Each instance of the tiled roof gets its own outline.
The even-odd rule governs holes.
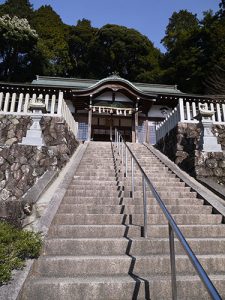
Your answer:
[[[69,78],[53,77],[41,76],[37,76],[37,79],[32,82],[32,84],[39,85],[53,86],[57,86],[68,87],[77,90],[83,90],[92,88],[101,84],[105,82],[112,81],[118,82],[125,83],[131,86],[135,89],[145,94],[159,93],[166,94],[184,94],[179,90],[178,90],[176,85],[149,84],[145,83],[133,83],[121,77],[112,75],[112,76],[100,80],[88,79]]]

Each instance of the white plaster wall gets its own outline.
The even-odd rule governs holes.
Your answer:
[[[95,100],[108,101],[112,101],[112,92],[110,91],[103,93],[94,99]],[[120,102],[131,102],[132,104],[132,100],[131,100],[126,96],[119,92],[116,92],[115,95],[115,101]]]
[[[166,117],[172,110],[172,109],[164,105],[153,105],[149,111],[148,113],[148,117],[160,117],[158,118]]]
[[[71,113],[75,113],[75,107],[73,105],[71,100],[65,100],[65,101],[71,112]]]

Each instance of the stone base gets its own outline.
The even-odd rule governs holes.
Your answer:
[[[220,144],[218,144],[217,139],[216,137],[204,137],[204,141],[202,145],[202,151],[207,152],[222,152],[222,149]]]
[[[42,136],[42,132],[39,130],[34,130],[32,129],[27,131],[26,137],[23,137],[21,144],[23,145],[40,146],[45,146],[45,144]]]

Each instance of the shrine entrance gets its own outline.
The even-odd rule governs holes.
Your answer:
[[[114,140],[115,138],[115,128],[117,128],[122,134],[126,140],[126,141],[131,142],[132,140],[132,121],[131,117],[123,118],[121,118],[113,116],[103,116],[101,117],[97,116],[93,116],[92,121],[91,136],[91,140],[98,141],[107,141]]]
[[[74,103],[76,112],[74,116],[78,123],[79,127],[79,138],[82,140],[107,141],[114,140],[115,128],[119,130],[125,139],[130,142],[138,142],[138,137],[140,132],[145,126],[144,122],[148,122],[148,113],[150,109],[155,101],[154,95],[148,94],[143,92],[128,81],[117,76],[110,76],[93,85],[87,89],[85,89],[74,91]]]

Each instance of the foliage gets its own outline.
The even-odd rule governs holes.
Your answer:
[[[0,284],[7,283],[10,279],[12,270],[22,268],[24,265],[24,260],[28,258],[34,258],[38,257],[41,247],[41,243],[42,245],[40,234],[19,229],[16,228],[4,222],[0,222]]]
[[[67,39],[69,47],[69,51],[71,60],[71,64],[72,66],[69,72],[70,76],[77,77],[86,78],[90,77],[90,66],[89,49],[90,41],[92,41],[98,29],[93,28],[90,21],[86,19],[81,19],[83,20],[78,20],[77,25],[68,27],[68,32]]]
[[[0,14],[1,16],[7,14],[11,16],[16,16],[20,18],[25,18],[29,20],[31,20],[31,19],[33,15],[33,8],[29,1],[30,0],[7,0],[4,4],[0,5]]]
[[[116,71],[123,77],[132,80],[136,80],[138,76],[142,75],[146,72],[150,72],[151,76],[147,78],[151,80],[155,75],[154,70],[159,67],[159,61],[160,51],[154,47],[152,43],[144,36],[134,29],[130,29],[122,26],[107,24],[98,30],[90,44],[89,50],[90,68],[93,77],[101,78],[109,75]]]
[[[66,27],[62,22],[60,18],[53,10],[50,6],[41,6],[38,10],[34,12],[34,16],[32,21],[32,25],[36,30],[39,36],[37,44],[37,50],[35,53],[36,56],[41,58],[38,60],[42,61],[42,67],[41,74],[56,76],[67,76],[70,68],[70,60],[68,50],[68,45],[65,38],[66,32]],[[41,68],[37,60],[37,65],[33,66],[35,72],[36,68]]]
[[[195,15],[186,10],[174,12],[169,20],[162,43],[166,48],[166,53],[162,54],[147,37],[135,30],[123,26],[108,24],[100,28],[94,28],[89,20],[85,19],[79,20],[75,26],[65,25],[50,5],[40,7],[35,12],[29,0],[6,0],[4,4],[0,5],[0,16],[2,16],[0,23],[0,80],[23,81],[29,81],[37,74],[42,75],[89,78],[101,78],[109,75],[116,71],[123,77],[129,80],[153,83],[160,83],[177,84],[182,91],[197,93],[212,93],[208,83],[218,81],[218,69],[225,69],[225,0],[221,0],[216,13],[210,11],[204,12],[202,20],[198,20]],[[19,18],[26,18],[29,22]]]
[[[201,72],[201,66],[202,52],[200,42],[200,32],[201,30],[199,22],[196,16],[186,10],[182,10],[179,12],[173,14],[166,29],[166,34],[162,41],[164,45],[167,49],[167,52],[164,57],[163,62],[165,70],[164,76],[164,80],[168,83],[177,83],[182,90],[187,91],[199,92],[201,89],[201,84],[200,80]]]
[[[0,72],[0,77],[6,80],[10,80],[16,77],[16,73],[20,67],[23,67],[24,62],[29,63],[25,60],[27,59],[27,55],[31,49],[35,46],[38,36],[34,30],[30,26],[27,20],[18,18],[17,16],[11,17],[9,15],[5,15],[0,18]]]

